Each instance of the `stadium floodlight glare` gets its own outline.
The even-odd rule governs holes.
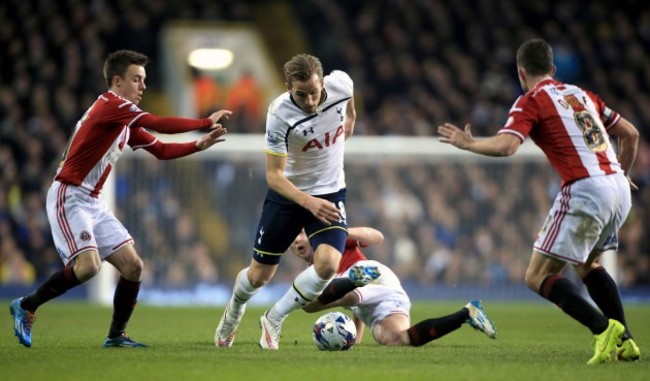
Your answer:
[[[225,49],[202,48],[200,49],[196,49],[190,52],[188,56],[188,63],[193,67],[204,70],[220,70],[229,66],[232,62],[234,58],[232,51]]]

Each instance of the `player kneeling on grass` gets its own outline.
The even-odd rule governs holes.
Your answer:
[[[360,249],[383,241],[383,234],[378,230],[367,227],[353,227],[348,229],[349,235],[336,277],[330,283],[318,298],[303,308],[306,312],[312,313],[335,307],[345,307],[351,309],[357,332],[356,344],[361,342],[365,325],[369,326],[375,340],[382,345],[405,345],[420,346],[439,338],[459,328],[466,322],[472,327],[483,332],[490,338],[496,338],[496,329],[493,323],[484,312],[479,301],[472,301],[455,313],[440,317],[427,319],[411,326],[410,321],[410,311],[411,303],[398,278],[390,268],[377,261],[367,259]],[[311,264],[313,251],[303,230],[296,238],[289,249],[295,254]]]

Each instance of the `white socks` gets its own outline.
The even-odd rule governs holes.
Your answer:
[[[317,297],[324,289],[331,279],[323,279],[316,273],[313,264],[296,277],[291,288],[285,294],[267,313],[267,318],[275,322],[282,322],[291,311],[301,308]]]
[[[249,267],[246,267],[238,273],[233,288],[233,293],[228,304],[228,309],[231,315],[236,316],[243,314],[247,301],[251,299],[258,291],[259,289],[253,287],[248,278],[248,273]]]

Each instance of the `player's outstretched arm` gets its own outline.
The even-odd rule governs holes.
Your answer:
[[[196,147],[200,150],[204,150],[208,148],[217,143],[225,141],[226,140],[221,137],[227,134],[227,130],[219,124],[217,124],[217,127],[213,129],[209,132],[200,138],[195,142]]]
[[[217,124],[222,117],[225,117],[225,119],[229,119],[229,116],[232,115],[232,111],[223,109],[225,110],[220,110],[216,112],[211,114],[208,118],[212,121],[213,125],[215,128]]]
[[[353,313],[353,319],[352,319],[355,325],[357,333],[355,344],[357,344],[361,343],[363,336],[365,325],[365,323],[355,315]]]
[[[518,149],[521,144],[519,138],[514,135],[506,133],[499,134],[485,139],[478,140],[473,138],[471,131],[471,127],[468,123],[463,130],[451,123],[445,123],[437,127],[437,131],[440,136],[439,141],[453,145],[461,149],[488,156],[495,156],[500,157],[513,155]]]
[[[363,246],[376,245],[382,243],[384,239],[383,233],[376,229],[369,227],[349,227],[348,230],[348,239],[354,240],[360,242]]]
[[[210,115],[210,117],[203,119],[196,119],[176,117],[159,117],[152,114],[146,114],[139,118],[136,122],[138,126],[162,133],[169,134],[174,134],[210,128],[213,129],[222,126],[216,122],[225,116],[227,119],[233,112],[229,110],[221,110]]]
[[[215,144],[226,140],[221,137],[227,133],[227,130],[220,125],[218,127],[210,131],[200,138],[195,141],[184,143],[164,143],[157,139],[142,128],[133,129],[132,140],[147,143],[140,146],[160,160],[170,160],[190,155],[199,151],[204,150]],[[153,142],[153,144],[148,144],[148,142]]]

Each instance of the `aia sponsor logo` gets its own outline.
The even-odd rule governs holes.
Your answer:
[[[334,133],[326,132],[323,136],[309,140],[303,147],[302,150],[304,152],[314,149],[321,150],[335,144],[340,137],[344,135],[344,129],[342,125],[338,127]]]

